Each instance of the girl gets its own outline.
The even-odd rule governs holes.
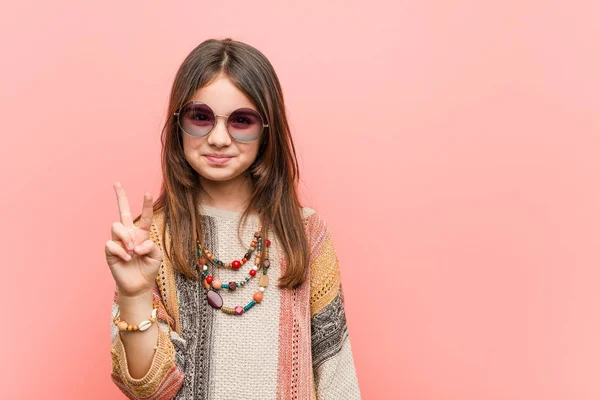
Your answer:
[[[361,399],[346,322],[339,266],[330,234],[323,219],[312,209],[300,205],[297,194],[298,164],[286,116],[281,86],[271,64],[260,51],[240,41],[211,39],[202,43],[189,54],[177,72],[170,96],[167,118],[162,135],[163,182],[158,200],[153,203],[151,194],[145,193],[142,213],[134,221],[124,189],[118,182],[114,184],[121,220],[112,225],[112,238],[105,245],[106,259],[116,284],[111,325],[112,381],[130,399]]]

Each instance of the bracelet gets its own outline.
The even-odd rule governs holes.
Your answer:
[[[113,322],[118,328],[120,332],[125,331],[145,331],[156,321],[159,304],[153,301],[153,309],[149,320],[145,320],[141,322],[137,325],[133,325],[129,324],[125,321],[119,320],[120,314],[120,310],[118,304],[116,306],[116,311],[113,317]]]

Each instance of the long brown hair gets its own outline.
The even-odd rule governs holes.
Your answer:
[[[198,174],[189,164],[184,155],[181,133],[173,116],[193,95],[199,89],[210,83],[217,75],[224,74],[244,93],[250,98],[269,126],[265,128],[256,159],[246,172],[252,178],[253,188],[251,199],[241,218],[238,233],[252,211],[257,212],[265,236],[272,229],[281,243],[287,263],[287,269],[278,282],[278,287],[292,289],[303,283],[307,276],[309,255],[308,243],[303,224],[301,208],[297,191],[299,172],[297,158],[286,115],[282,90],[277,76],[270,62],[260,51],[245,43],[226,38],[222,40],[210,39],[201,43],[185,58],[176,75],[171,91],[166,121],[162,131],[162,166],[163,180],[160,194],[153,206],[154,212],[165,211],[165,228],[162,233],[164,243],[166,229],[169,224],[171,242],[170,251],[166,254],[175,271],[191,278],[200,279],[196,269],[199,258],[195,251],[198,238],[203,244],[204,234],[196,199],[202,188]]]

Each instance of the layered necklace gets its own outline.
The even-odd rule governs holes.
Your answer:
[[[264,242],[264,250],[262,234],[260,230],[256,232],[247,252],[240,260],[234,260],[228,263],[223,262],[216,257],[214,253],[197,241],[197,252],[199,259],[198,269],[202,265],[203,285],[207,290],[206,299],[209,305],[215,309],[219,309],[227,314],[241,316],[252,307],[263,300],[263,294],[269,283],[269,279],[267,272],[270,265],[268,249],[271,243],[267,238]],[[259,280],[259,287],[258,291],[254,293],[251,301],[244,306],[240,305],[233,307],[228,307],[224,306],[223,298],[219,292],[223,289],[232,291],[244,286],[262,270],[262,274]],[[208,274],[208,267],[207,263],[211,263],[217,268],[230,268],[234,270],[238,270],[244,265],[249,262],[254,253],[254,266],[248,271],[248,275],[243,280],[237,281],[223,282],[214,276]]]

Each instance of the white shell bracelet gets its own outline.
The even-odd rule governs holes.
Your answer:
[[[149,320],[145,320],[141,322],[137,325],[133,325],[129,324],[125,321],[120,320],[120,310],[118,304],[116,305],[116,309],[113,316],[113,323],[118,327],[119,331],[144,331],[148,329],[156,320],[157,316],[157,311],[159,306],[158,303],[153,303],[153,309]]]

